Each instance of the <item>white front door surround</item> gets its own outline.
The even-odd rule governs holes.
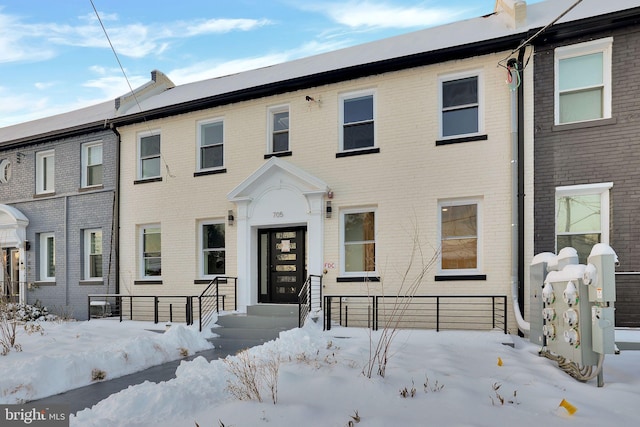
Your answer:
[[[26,238],[26,231],[29,221],[25,215],[17,209],[8,205],[0,204],[0,248],[18,248],[18,275],[19,303],[26,303],[26,247],[27,243]],[[1,263],[4,265],[0,269],[0,284],[11,277],[5,277],[7,274],[7,264]],[[5,262],[14,262],[16,261],[7,259]],[[2,292],[6,291],[3,285]]]
[[[307,274],[322,275],[323,259],[324,214],[324,197],[330,188],[325,182],[290,163],[276,157],[272,157],[228,194],[228,199],[235,204],[237,209],[235,225],[237,234],[238,311],[245,311],[248,305],[256,304],[258,300],[258,230],[262,228],[271,228],[295,226],[307,226],[308,252]]]

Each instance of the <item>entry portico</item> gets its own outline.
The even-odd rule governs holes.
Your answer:
[[[277,157],[272,157],[231,191],[227,196],[229,201],[235,203],[237,210],[235,217],[237,235],[238,310],[245,310],[247,306],[258,303],[260,275],[259,269],[261,249],[259,238],[260,230],[297,227],[306,231],[306,274],[321,275],[323,265],[324,231],[324,198],[330,189],[325,182],[302,169]]]
[[[28,219],[20,210],[8,205],[0,204],[0,246],[3,251],[2,257],[4,261],[0,270],[0,280],[4,285],[2,291],[2,296],[13,297],[18,297],[18,302],[25,303],[26,285],[26,276],[25,265],[27,264],[25,251],[26,241],[26,229],[29,223]]]

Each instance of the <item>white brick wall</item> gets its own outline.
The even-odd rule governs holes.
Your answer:
[[[339,274],[340,246],[339,214],[341,209],[374,205],[377,209],[377,259],[386,293],[395,293],[398,275],[407,265],[414,233],[417,228],[425,259],[438,247],[438,200],[473,197],[482,198],[482,226],[483,240],[481,273],[487,276],[487,281],[434,282],[434,269],[419,292],[429,294],[510,294],[510,93],[505,81],[506,71],[496,63],[507,55],[503,53],[379,75],[181,115],[120,128],[122,137],[120,262],[122,290],[130,289],[135,293],[198,293],[203,285],[196,285],[198,251],[196,225],[199,219],[224,219],[229,209],[235,209],[225,195],[264,163],[267,125],[267,108],[273,105],[290,104],[290,145],[292,156],[283,158],[328,183],[334,193],[333,218],[325,220],[324,262],[335,263],[336,269],[329,270],[324,279],[326,293],[351,293],[363,291],[361,283],[335,283]],[[434,145],[438,135],[438,75],[477,69],[483,70],[484,127],[488,140],[438,146]],[[339,125],[338,106],[340,93],[373,88],[376,98],[376,141],[381,153],[337,158]],[[196,177],[196,121],[223,116],[225,123],[225,164],[228,173]],[[132,286],[138,278],[136,226],[148,223],[162,224],[163,286]],[[161,128],[161,151],[171,176],[163,168],[163,182],[136,184],[136,132]],[[234,227],[227,227],[227,275],[235,275],[237,245]],[[305,95],[313,97],[321,103],[306,102]]]

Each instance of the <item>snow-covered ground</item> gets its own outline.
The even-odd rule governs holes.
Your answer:
[[[618,355],[607,355],[604,364],[605,387],[597,388],[595,380],[582,384],[561,371],[553,361],[537,356],[539,348],[520,338],[498,332],[464,332],[402,331],[393,339],[385,377],[365,377],[362,372],[369,359],[371,341],[375,343],[379,332],[370,337],[368,330],[352,328],[337,328],[323,332],[318,324],[309,323],[304,328],[283,332],[279,339],[249,350],[249,355],[257,361],[280,359],[277,387],[277,404],[273,403],[266,384],[261,391],[263,402],[237,400],[227,389],[228,382],[235,380],[228,370],[229,362],[239,361],[237,356],[210,362],[201,357],[179,365],[175,379],[157,384],[149,382],[130,387],[71,417],[71,426],[93,427],[158,426],[163,427],[194,426],[196,422],[202,427],[236,426],[345,426],[349,425],[376,426],[561,426],[637,425],[640,397],[640,351],[624,351]],[[192,354],[210,345],[196,329],[173,325],[166,333],[149,332],[159,326],[140,322],[114,322],[110,320],[93,320],[89,322],[43,323],[44,335],[20,333],[18,340],[24,350],[0,358],[0,403],[12,403],[22,399],[34,399],[90,383],[92,369],[102,369],[109,378],[179,357],[185,350]],[[640,330],[617,330],[617,340],[640,341]],[[568,413],[572,406],[578,409],[574,414]],[[559,406],[563,400],[570,405]]]

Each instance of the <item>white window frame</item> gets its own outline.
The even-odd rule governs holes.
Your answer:
[[[224,169],[226,163],[225,159],[226,155],[226,128],[225,121],[223,117],[210,118],[212,119],[201,120],[197,122],[197,128],[196,159],[197,171],[207,171]],[[222,143],[209,145],[204,147],[210,147],[220,145],[222,146],[222,164],[218,166],[206,167],[202,167],[202,147],[203,149],[202,140],[202,126],[221,122],[222,128]]]
[[[81,163],[82,170],[81,177],[81,188],[94,187],[99,187],[103,185],[103,175],[101,176],[100,183],[96,184],[88,184],[89,173],[88,168],[94,166],[103,165],[104,160],[103,149],[103,145],[102,141],[95,141],[82,144]],[[96,147],[101,147],[101,152],[100,163],[93,164],[89,164],[89,150]]]
[[[84,261],[83,265],[84,269],[83,276],[84,280],[101,280],[103,276],[91,276],[91,257],[98,255],[103,256],[103,250],[102,229],[98,228],[99,229],[85,229],[83,235],[84,245]],[[98,233],[100,236],[100,244],[99,253],[92,253],[92,247],[91,242],[92,235],[97,235]],[[104,275],[104,272],[101,264],[101,269]]]
[[[465,71],[438,76],[438,130],[439,134],[438,138],[443,140],[461,138],[480,135],[484,134],[484,109],[484,84],[483,71],[479,69]],[[450,81],[457,80],[476,77],[477,81],[477,111],[478,128],[476,132],[444,136],[443,131],[443,114],[444,110],[443,103],[443,84]],[[464,106],[456,106],[457,110]],[[467,106],[475,106],[476,104],[470,104]]]
[[[610,191],[613,186],[613,182],[604,182],[602,183],[577,185],[556,187],[554,208],[554,246],[556,246],[556,254],[561,248],[557,247],[558,236],[556,220],[555,216],[558,211],[557,201],[561,197],[591,195],[600,195],[600,228],[601,243],[609,244],[610,238]],[[581,235],[586,233],[577,233]]]
[[[379,251],[377,238],[378,236],[378,219],[377,208],[373,207],[364,207],[360,208],[355,208],[345,209],[340,211],[340,275],[344,277],[378,277],[378,263]],[[345,247],[346,243],[345,238],[345,217],[350,214],[369,213],[372,212],[374,215],[374,271],[346,271],[346,252]]]
[[[204,279],[212,279],[218,276],[226,275],[226,224],[224,220],[205,220],[199,222],[198,227],[198,236],[199,258],[199,269],[200,277]],[[221,248],[209,248],[210,250],[221,251],[225,252],[225,272],[218,274],[205,274],[205,259],[204,254],[205,250],[204,246],[203,233],[204,227],[208,225],[219,225],[219,224],[223,225],[225,229],[225,246]]]
[[[556,48],[554,58],[554,124],[561,125],[571,123],[578,123],[611,118],[612,110],[612,51],[613,37],[608,37],[602,39],[566,46]],[[603,117],[589,120],[582,120],[560,123],[560,97],[559,84],[560,72],[559,74],[561,60],[592,54],[603,52]]]
[[[47,194],[55,192],[55,150],[48,150],[44,151],[36,152],[36,194]]]
[[[339,95],[339,152],[354,152],[371,149],[377,147],[378,143],[377,132],[377,98],[375,89],[368,89],[359,91],[344,93]],[[371,121],[373,124],[373,143],[371,146],[348,149],[344,149],[344,131],[345,127],[344,116],[344,107],[345,101],[357,98],[366,97],[371,95],[372,101],[373,116]]]
[[[137,135],[137,153],[138,175],[138,179],[142,180],[158,178],[162,177],[162,136],[159,130],[150,130],[152,131],[142,132]],[[141,152],[142,139],[147,137],[156,136],[160,136],[160,151],[157,156],[147,157],[143,159]],[[143,160],[151,159],[156,157],[158,158],[159,166],[159,170],[158,175],[154,176],[143,177]]]
[[[482,274],[483,268],[483,205],[483,199],[474,197],[472,198],[466,198],[446,200],[440,200],[438,203],[438,242],[442,243],[442,209],[449,207],[468,205],[476,205],[477,222],[476,249],[477,258],[476,261],[476,268],[462,269],[442,269],[442,249],[440,252],[438,266],[438,275],[446,276],[449,275],[471,275]]]
[[[39,233],[40,270],[40,276],[39,280],[42,281],[51,282],[55,281],[55,234],[52,232],[45,233]],[[51,238],[53,242],[53,253],[49,253],[49,247],[48,242]],[[51,260],[53,261],[53,265],[54,269],[53,275],[50,275],[49,266]]]
[[[291,151],[291,110],[289,104],[281,105],[273,106],[268,108],[267,117],[267,146],[266,153],[273,154]],[[287,150],[283,151],[275,151],[273,145],[273,137],[275,132],[274,127],[274,117],[277,113],[287,112],[289,121],[287,128]]]
[[[159,275],[145,275],[145,248],[144,244],[145,231],[149,229],[158,229],[162,240],[162,230],[160,224],[147,224],[139,227],[139,273],[142,280],[162,280],[162,273]],[[161,242],[160,261],[161,272],[162,270],[162,244]]]

